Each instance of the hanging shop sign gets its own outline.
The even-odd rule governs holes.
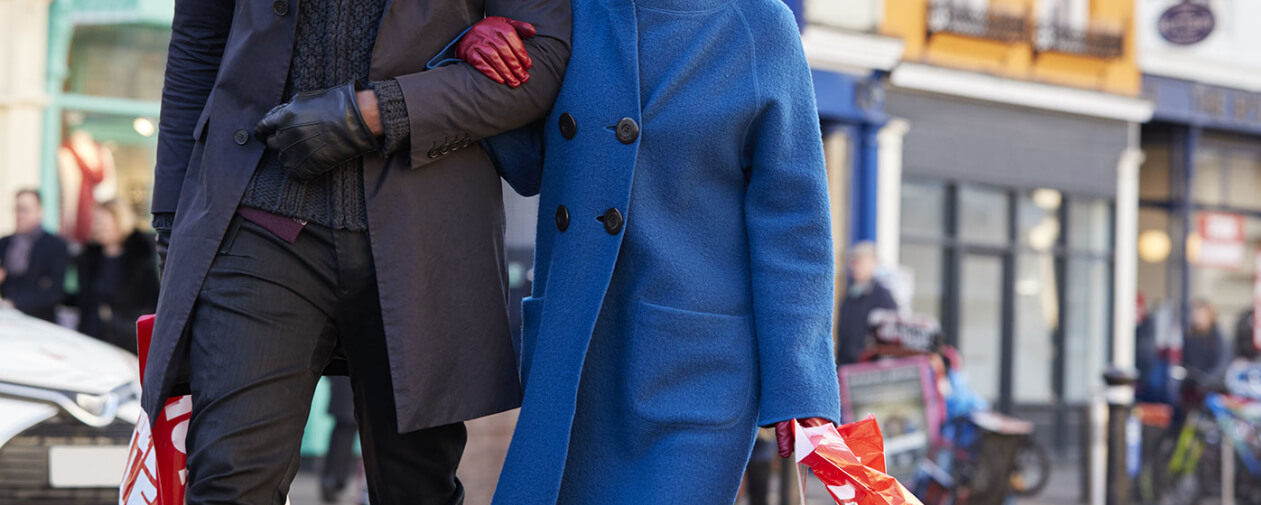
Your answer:
[[[1207,5],[1186,0],[1171,7],[1160,16],[1158,23],[1158,31],[1164,39],[1173,44],[1182,45],[1192,45],[1203,41],[1211,34],[1215,27],[1215,17],[1212,11]]]
[[[1197,231],[1199,238],[1198,251],[1188,251],[1198,267],[1238,270],[1244,266],[1245,256],[1244,229],[1244,219],[1242,215],[1222,212],[1204,212],[1199,215]]]

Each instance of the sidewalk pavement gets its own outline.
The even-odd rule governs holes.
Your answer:
[[[506,413],[477,420],[468,423],[469,441],[461,466],[460,477],[466,488],[465,505],[488,505],[516,420],[516,410]],[[1058,463],[1053,467],[1051,480],[1039,496],[1031,498],[1017,499],[1014,505],[1078,505],[1080,494],[1080,469],[1076,462]],[[291,488],[290,500],[293,505],[320,505],[318,472],[304,465]],[[806,490],[806,505],[832,505],[831,499],[818,480],[813,478],[808,480]],[[357,505],[360,491],[355,481],[335,505]],[[778,487],[777,479],[773,479],[771,486],[773,496]],[[774,495],[769,505],[797,505],[793,504],[780,504]],[[749,501],[742,497],[735,505],[746,505]]]

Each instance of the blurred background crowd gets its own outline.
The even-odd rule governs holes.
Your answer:
[[[1176,364],[1215,374],[1233,357],[1255,358],[1252,309],[1261,299],[1261,50],[1261,3],[1254,0],[786,0],[800,23],[823,129],[835,240],[838,360],[851,363],[866,345],[868,311],[892,307],[938,319],[944,336],[962,354],[969,383],[997,409],[1034,421],[1039,439],[1066,461],[1082,457],[1089,405],[1109,362],[1141,370],[1139,396],[1168,399],[1168,369]],[[156,261],[148,226],[159,105],[173,0],[11,0],[0,3],[0,232],[0,293],[7,305],[134,351],[134,317],[153,311],[157,294]],[[505,191],[514,324],[521,297],[528,293],[536,202]],[[494,469],[511,428],[511,419],[485,427],[490,446],[470,445],[470,461]],[[313,457],[326,454],[335,416],[325,416],[317,399],[313,438],[303,449]]]

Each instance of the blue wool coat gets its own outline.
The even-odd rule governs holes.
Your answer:
[[[833,257],[821,136],[809,73],[792,13],[778,0],[574,0],[573,49],[560,95],[545,123],[490,139],[485,143],[503,176],[523,195],[541,194],[532,296],[523,302],[524,324],[520,355],[525,401],[495,497],[495,504],[732,504],[758,427],[797,417],[839,418],[839,396],[832,351]]]

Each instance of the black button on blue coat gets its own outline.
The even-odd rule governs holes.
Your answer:
[[[637,140],[639,133],[639,126],[632,118],[623,118],[616,124],[616,135],[619,141],[624,144],[632,144]]]
[[[617,235],[622,230],[624,222],[622,214],[615,208],[609,208],[601,219],[607,232],[611,235]]]
[[[239,145],[245,145],[249,141],[250,135],[248,131],[244,129],[239,129],[234,132],[233,138],[235,142]]]
[[[568,113],[562,113],[559,118],[558,124],[559,130],[563,137],[567,139],[573,139],[577,131],[577,126],[576,121],[572,115]]]
[[[566,231],[569,225],[569,213],[567,209],[564,205],[559,205],[556,211],[555,217],[556,225],[559,231],[563,232]]]

